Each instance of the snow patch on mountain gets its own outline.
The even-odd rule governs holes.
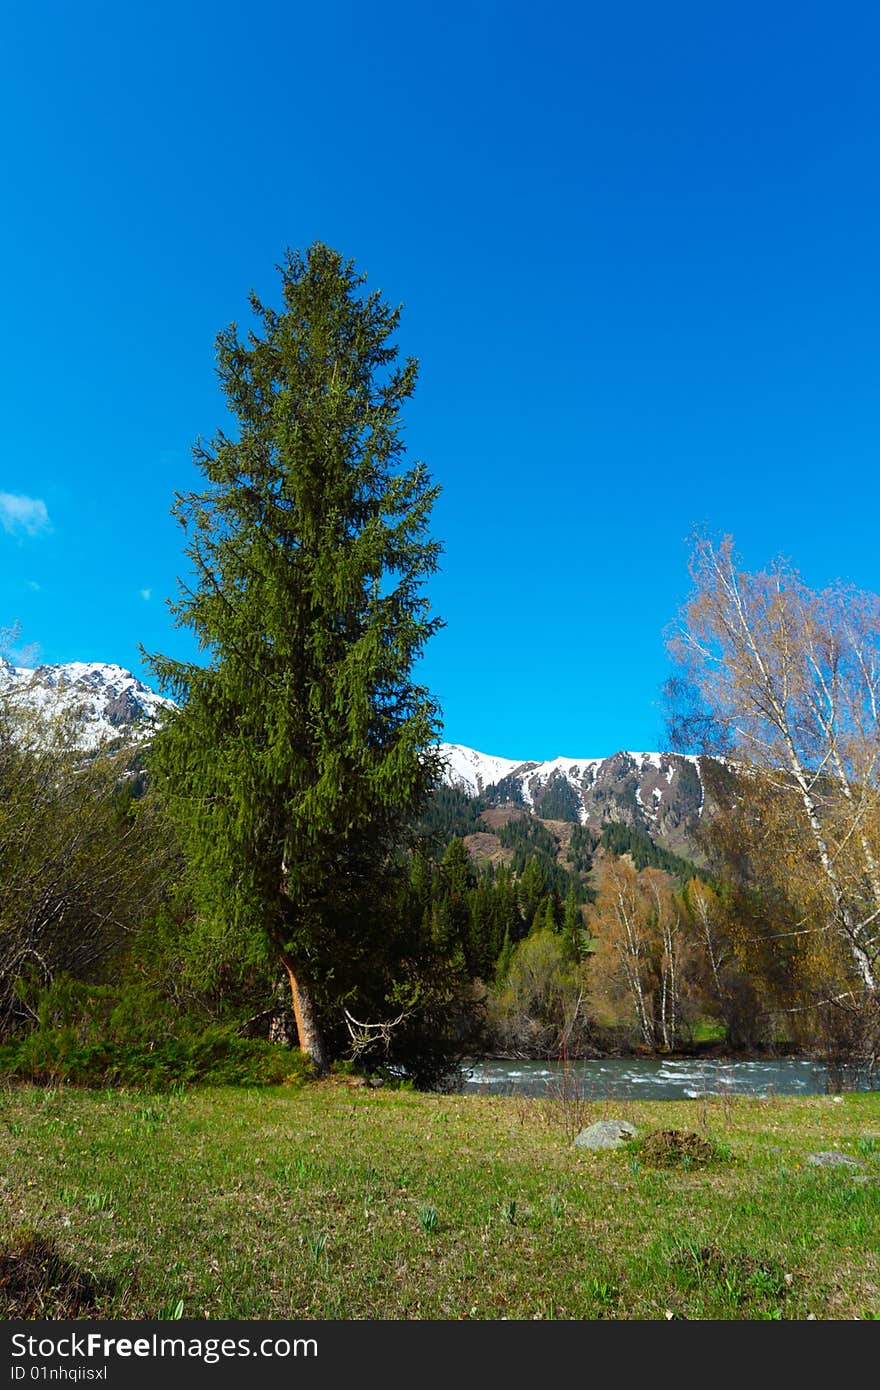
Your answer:
[[[449,786],[458,786],[469,795],[475,797],[481,794],[488,787],[497,783],[525,766],[522,762],[481,753],[461,745],[441,743],[439,749],[446,769],[444,779]]]
[[[174,701],[157,694],[129,671],[117,665],[99,662],[74,662],[30,668],[15,666],[0,657],[0,697],[9,700],[15,708],[47,720],[60,717],[74,721],[76,744],[84,750],[91,750],[107,742],[122,740],[140,742],[152,734],[163,711],[175,708]]]
[[[561,756],[545,761],[517,761],[483,753],[461,745],[443,743],[438,746],[445,769],[444,781],[474,798],[504,779],[517,786],[524,804],[541,815],[541,801],[551,784],[562,778],[573,791],[580,823],[598,827],[610,821],[621,821],[644,829],[653,835],[672,836],[684,832],[688,821],[700,817],[704,798],[699,759],[692,755],[622,750],[607,758]]]

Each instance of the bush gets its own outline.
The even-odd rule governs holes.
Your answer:
[[[240,1037],[229,1027],[215,1025],[194,1033],[192,1020],[171,1018],[168,1003],[142,986],[122,988],[89,985],[61,976],[35,999],[38,1025],[28,1036],[0,1048],[0,1074],[38,1084],[65,1082],[87,1086],[120,1085],[157,1088],[184,1083],[260,1085],[307,1079],[307,1064],[300,1054],[262,1040]]]
[[[567,942],[557,933],[545,930],[530,935],[515,947],[505,980],[489,994],[488,1025],[495,1043],[503,1052],[522,1057],[555,1057],[562,1054],[577,1055],[590,1045],[591,1023],[584,1009],[586,968],[572,959]]]
[[[38,1031],[17,1044],[0,1047],[0,1074],[34,1084],[55,1084],[62,1082],[89,1087],[120,1086],[158,1090],[181,1084],[230,1085],[256,1085],[301,1084],[309,1077],[309,1064],[302,1054],[261,1041],[237,1037],[212,1029],[196,1040],[169,1040],[150,1047],[114,1043],[78,1044],[63,1032],[48,1034]]]
[[[661,1168],[682,1167],[686,1168],[701,1167],[728,1160],[729,1155],[726,1147],[705,1139],[691,1132],[672,1129],[652,1131],[634,1146],[640,1160],[650,1166]]]

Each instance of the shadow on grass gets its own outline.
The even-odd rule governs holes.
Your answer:
[[[53,1240],[30,1229],[17,1232],[0,1246],[0,1318],[5,1320],[66,1319],[95,1316],[106,1306],[116,1290],[112,1280],[99,1280],[64,1257],[58,1250]]]

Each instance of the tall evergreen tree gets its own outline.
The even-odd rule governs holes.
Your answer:
[[[530,925],[534,922],[535,914],[543,902],[547,892],[547,885],[542,866],[537,857],[528,859],[517,884],[520,905],[524,921]]]
[[[362,289],[365,277],[335,251],[317,242],[305,254],[289,252],[281,267],[282,305],[276,310],[250,297],[257,327],[241,339],[234,323],[217,336],[218,375],[236,427],[194,447],[194,461],[206,479],[204,490],[177,496],[173,510],[184,529],[195,578],[172,606],[178,625],[192,629],[209,658],[205,666],[153,655],[151,668],[182,705],[154,746],[154,768],[183,835],[200,909],[280,960],[289,978],[300,1044],[322,1070],[328,1062],[317,1008],[353,956],[363,961],[382,941],[359,939],[378,914],[359,910],[373,899],[437,776],[438,709],[427,689],[413,681],[412,666],[437,626],[421,587],[438,563],[439,547],[427,530],[437,491],[422,463],[405,466],[400,410],[415,388],[417,362],[396,363],[399,311]]]
[[[585,932],[583,915],[577,901],[574,884],[569,889],[565,902],[562,931],[571,952],[573,959],[580,960],[584,954],[583,943]]]
[[[495,981],[499,986],[506,981],[513,957],[514,948],[509,931],[505,931],[502,947],[495,968]]]

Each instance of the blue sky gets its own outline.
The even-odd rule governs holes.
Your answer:
[[[196,481],[189,446],[226,422],[212,357],[216,331],[245,314],[249,288],[273,300],[282,251],[322,239],[352,258],[391,302],[403,302],[400,347],[421,359],[420,386],[407,414],[407,440],[444,488],[433,527],[446,552],[430,596],[446,623],[421,668],[445,709],[445,738],[508,757],[594,756],[662,741],[663,630],[687,592],[687,537],[695,524],[733,533],[750,567],[786,553],[815,587],[838,577],[880,591],[877,533],[880,360],[880,11],[873,5],[789,3],[443,4],[20,4],[5,5],[0,46],[4,282],[0,380],[0,626],[18,621],[44,661],[105,659],[140,670],[138,646],[186,657],[194,648],[164,607],[185,561],[170,502]]]

